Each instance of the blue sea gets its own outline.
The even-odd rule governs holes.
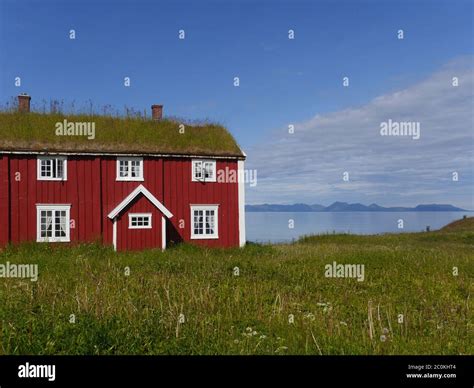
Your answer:
[[[468,212],[246,212],[246,225],[247,241],[258,242],[289,242],[304,235],[329,233],[374,234],[411,232],[425,231],[427,226],[432,230],[436,230],[453,221],[461,218],[465,215],[470,216]],[[403,229],[398,228],[399,220],[403,220]]]

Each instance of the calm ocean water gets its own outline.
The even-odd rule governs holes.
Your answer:
[[[464,214],[471,216],[466,212],[382,212],[300,212],[246,212],[246,224],[247,240],[255,242],[288,242],[308,234],[338,233],[369,234],[410,232],[424,231],[428,225],[434,231],[453,221],[462,218]],[[404,229],[398,229],[398,222],[402,218]],[[294,228],[290,229],[291,220],[293,220]]]

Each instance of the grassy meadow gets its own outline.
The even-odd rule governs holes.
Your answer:
[[[31,244],[8,248],[0,253],[0,263],[39,263],[38,282],[22,279],[0,278],[0,354],[83,354],[94,355],[117,354],[241,354],[360,355],[375,354],[474,354],[473,291],[474,267],[474,217],[435,232],[375,236],[331,235],[307,237],[288,245],[249,245],[244,249],[206,249],[183,245],[161,251],[115,254],[112,249],[93,245],[78,246],[70,248]],[[365,264],[365,280],[342,278],[326,278],[324,267],[334,261],[338,263]],[[453,276],[453,266],[458,268],[458,276]]]

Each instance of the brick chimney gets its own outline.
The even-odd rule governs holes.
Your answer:
[[[162,119],[163,109],[163,105],[153,105],[151,106],[152,112],[152,119],[156,121],[158,121]]]
[[[28,94],[24,93],[23,93],[19,95],[18,96],[18,108],[19,112],[23,112],[27,113],[30,112],[30,102],[31,98]]]

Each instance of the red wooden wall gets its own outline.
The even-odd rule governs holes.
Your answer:
[[[9,241],[9,200],[9,185],[8,162],[8,157],[0,154],[0,247],[5,246]]]
[[[9,173],[10,197],[10,228],[11,242],[16,243],[27,241],[36,241],[36,231],[37,227],[36,210],[36,204],[71,204],[70,218],[72,222],[71,233],[71,241],[92,241],[101,237],[100,176],[100,160],[94,157],[68,158],[67,167],[67,181],[37,181],[37,162],[36,157],[26,156],[11,156],[10,161]]]
[[[9,242],[36,241],[36,204],[71,204],[70,216],[74,226],[71,230],[71,242],[88,242],[100,239],[106,244],[112,244],[112,221],[106,216],[141,183],[172,212],[173,217],[167,224],[167,241],[190,241],[190,204],[219,204],[219,239],[211,240],[192,240],[193,243],[210,246],[239,246],[238,194],[238,183],[201,182],[191,182],[191,158],[172,158],[166,159],[144,158],[144,182],[116,182],[116,158],[101,156],[69,156],[67,164],[67,181],[37,181],[37,160],[35,155],[0,155],[0,247]],[[118,241],[118,244],[126,244],[127,249],[138,249],[149,246],[153,241],[143,233],[144,241],[138,241],[137,233],[144,230],[128,230],[128,215],[122,213],[127,229],[118,234],[127,237],[125,242]],[[156,210],[153,219],[153,229],[156,233],[156,247],[161,248],[161,213]],[[237,161],[217,160],[217,170],[228,168],[237,170]],[[135,205],[148,209],[149,201],[144,198]]]
[[[171,159],[165,160],[164,179],[165,183],[164,190],[164,204],[174,215],[170,222],[171,233],[168,233],[168,239],[176,238],[176,232],[185,241],[190,241],[191,228],[190,221],[191,213],[190,204],[219,204],[218,217],[219,239],[211,240],[192,240],[193,243],[199,245],[228,247],[239,245],[238,193],[238,183],[200,182],[192,182],[191,160],[187,159]],[[237,170],[237,161],[217,160],[217,171],[227,168]],[[180,228],[180,220],[184,221],[184,228]]]

